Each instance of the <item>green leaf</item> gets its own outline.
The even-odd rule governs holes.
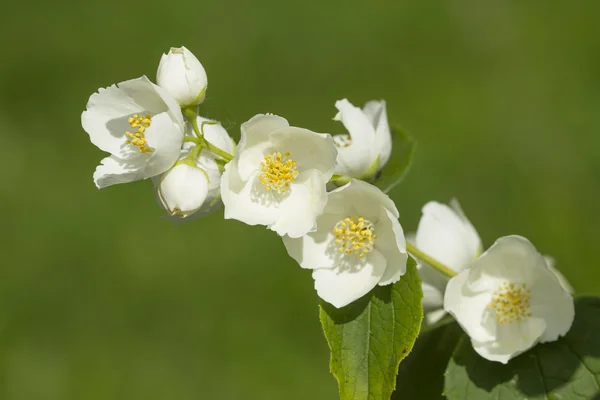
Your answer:
[[[600,298],[582,297],[575,301],[575,319],[572,327],[566,336],[554,342],[539,345],[512,360],[506,365],[486,360],[478,355],[472,348],[470,341],[467,336],[462,337],[447,368],[445,382],[445,393],[448,399],[467,399],[472,400],[496,398],[509,400],[514,399],[559,399],[563,400],[576,399],[592,399],[600,395]]]
[[[404,130],[398,127],[392,129],[392,153],[387,163],[375,179],[374,184],[384,192],[389,193],[396,185],[400,183],[407,172],[410,166],[416,143],[412,137]]]
[[[396,383],[396,390],[392,396],[392,400],[418,399],[422,400],[443,398],[444,380],[444,372],[454,349],[462,334],[462,330],[455,321],[425,333],[421,332],[412,351],[400,365]]]
[[[344,308],[338,309],[323,301],[320,306],[320,320],[331,351],[330,368],[338,383],[341,400],[389,399],[395,388],[397,371],[399,363],[412,349],[423,319],[421,282],[414,261],[409,258],[405,275],[394,285],[378,286],[368,294]]]

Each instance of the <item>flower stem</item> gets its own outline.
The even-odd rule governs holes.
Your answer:
[[[184,136],[183,141],[186,142],[192,142],[198,144],[200,144],[204,142],[200,139],[196,137],[186,136]]]
[[[220,149],[206,141],[206,147],[208,150],[221,157],[228,162],[232,160],[233,160],[234,157],[230,154]]]
[[[203,129],[204,125],[214,125],[219,123],[215,121],[203,121],[201,127],[198,126],[197,119],[198,113],[196,107],[187,107],[183,108],[183,112],[190,122],[195,133],[197,137],[195,138],[188,137],[183,140],[197,143],[200,146],[207,149],[217,155],[221,157],[228,162],[232,160],[233,156],[208,142],[204,136]]]
[[[407,242],[406,244],[408,252],[412,254],[415,257],[425,262],[435,269],[443,274],[448,277],[451,278],[458,274],[453,270],[418,249],[411,243]]]

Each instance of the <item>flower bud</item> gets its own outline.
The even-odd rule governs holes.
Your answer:
[[[164,208],[173,216],[184,218],[188,217],[201,208],[206,199],[208,193],[209,185],[207,174],[201,169],[185,163],[181,163],[176,165],[161,176],[158,186],[158,197]]]
[[[207,77],[205,69],[196,57],[185,47],[179,48],[171,48],[168,54],[163,54],[157,72],[157,84],[168,91],[182,107],[198,105],[204,101],[207,84]]]
[[[339,110],[333,120],[341,121],[350,134],[335,135],[333,139],[338,151],[338,163],[334,173],[365,180],[372,179],[384,166],[390,158],[392,146],[391,134],[387,118],[386,104],[384,100],[367,102],[362,109],[354,106],[346,98],[336,102],[335,107]],[[346,180],[337,183],[346,184]]]

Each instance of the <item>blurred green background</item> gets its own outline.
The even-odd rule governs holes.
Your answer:
[[[91,175],[102,157],[79,124],[88,97],[100,87],[146,74],[154,80],[160,54],[183,44],[197,55],[209,74],[209,90],[202,114],[222,121],[234,137],[239,137],[239,125],[257,113],[272,112],[286,117],[293,124],[324,132],[343,133],[342,125],[333,121],[335,100],[346,97],[357,105],[371,99],[386,98],[390,120],[411,132],[419,143],[410,175],[390,194],[397,203],[405,231],[415,230],[422,205],[431,200],[446,201],[456,195],[488,247],[499,236],[516,233],[528,237],[540,250],[557,258],[558,266],[579,292],[600,294],[600,273],[596,260],[598,252],[600,150],[600,1],[572,1],[328,1],[225,0],[164,2],[135,0],[86,2],[36,0],[6,4],[0,31],[0,125],[2,152],[2,259],[0,271],[0,398],[13,400],[88,399],[335,399],[336,381],[328,374],[328,349],[319,327],[317,303],[310,275],[290,260],[275,233],[222,219],[222,212],[202,220],[176,224],[164,218],[148,181],[96,190]]]

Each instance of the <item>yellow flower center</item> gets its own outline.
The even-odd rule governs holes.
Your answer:
[[[526,284],[518,284],[503,282],[495,291],[491,302],[488,307],[495,310],[496,317],[500,325],[523,321],[527,317],[531,317],[530,304],[531,293]]]
[[[373,250],[376,237],[374,233],[374,224],[360,216],[356,220],[352,215],[339,221],[334,227],[333,232],[336,238],[335,241],[338,246],[337,252],[347,254],[354,254],[359,256],[359,258],[364,258],[365,255]]]
[[[151,124],[151,116],[147,115],[142,117],[136,114],[128,119],[128,122],[131,127],[132,128],[137,130],[133,132],[127,131],[125,133],[126,137],[130,139],[126,141],[126,144],[130,144],[138,147],[141,153],[147,153],[153,150],[148,146],[146,139],[144,135],[145,131]]]
[[[265,186],[268,191],[275,191],[281,194],[285,193],[291,183],[293,183],[299,173],[296,167],[296,162],[289,158],[290,152],[286,152],[282,155],[279,151],[265,156],[260,166],[262,172],[259,176],[260,182]]]

